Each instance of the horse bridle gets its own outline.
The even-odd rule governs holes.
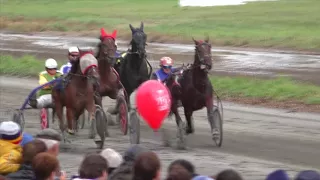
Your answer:
[[[202,65],[204,65],[208,66],[209,65],[205,63],[205,58],[208,57],[211,59],[212,59],[212,57],[211,52],[204,54],[204,55],[202,58],[199,53],[198,47],[201,46],[205,45],[209,47],[210,45],[210,44],[206,42],[202,42],[201,44],[196,45],[196,50],[195,48],[196,52],[197,57],[198,56],[200,62],[201,63],[196,66],[197,67],[198,67]]]
[[[113,50],[115,50],[109,47],[105,44],[104,45],[103,40],[100,44],[101,47],[99,48],[104,49],[104,47],[107,51],[107,52],[106,54],[104,50],[103,53],[102,51],[103,55],[102,59],[106,60],[110,63],[114,63],[109,61],[115,60],[116,57],[113,55],[114,56],[110,56],[109,51]],[[110,42],[112,38],[107,38],[109,42]],[[99,57],[101,53],[102,52],[100,52]]]

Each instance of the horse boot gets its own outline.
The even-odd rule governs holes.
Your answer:
[[[67,130],[68,134],[73,135],[75,135],[75,131],[71,129],[67,128]]]

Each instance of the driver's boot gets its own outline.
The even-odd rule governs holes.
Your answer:
[[[37,107],[37,103],[38,105],[37,99],[31,98],[29,100],[29,104],[31,107],[36,109]]]

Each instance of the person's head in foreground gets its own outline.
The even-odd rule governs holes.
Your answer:
[[[80,166],[79,171],[79,178],[75,178],[74,180],[81,179],[88,179],[103,180],[108,179],[108,163],[106,159],[102,156],[99,154],[90,154],[86,156],[85,157]]]
[[[32,167],[34,172],[35,178],[35,180],[54,180],[55,175],[56,177],[56,172],[58,168],[59,170],[59,163],[56,157],[56,156],[46,152],[42,152],[42,153],[37,154],[34,158],[32,162]]]
[[[306,171],[302,171],[298,173],[294,180],[320,180],[320,173],[316,171],[312,170],[304,170]]]
[[[130,147],[125,153],[123,158],[125,162],[134,162],[140,154],[144,153],[145,152],[149,152],[149,150],[144,147],[140,145],[134,145]]]
[[[173,169],[182,167],[186,169],[192,176],[193,177],[197,175],[195,171],[195,167],[194,166],[190,161],[183,159],[178,159],[174,161],[169,165],[168,169],[168,173],[173,170]]]
[[[192,179],[192,175],[188,170],[181,166],[177,165],[178,166],[174,166],[168,173],[166,180],[190,180]]]
[[[53,129],[48,128],[41,131],[36,135],[36,139],[43,141],[45,143],[49,153],[50,153],[56,156],[59,154],[59,147],[61,139],[61,135],[57,131]]]
[[[31,165],[33,160],[37,154],[48,151],[47,150],[47,148],[44,142],[36,139],[26,144],[23,148],[22,154],[23,164],[29,164]]]
[[[11,121],[4,121],[0,123],[0,139],[7,142],[18,145],[22,140],[22,134],[20,126],[15,122]]]
[[[108,148],[107,148],[102,151],[101,151],[100,155],[102,155],[108,162],[109,167],[108,172],[108,174],[111,174],[113,170],[114,170],[118,167],[119,167],[123,160],[122,156],[119,153],[112,149]]]
[[[289,176],[288,175],[284,170],[278,169],[280,170],[276,170],[272,172],[267,176],[266,180],[290,180]]]
[[[158,157],[155,153],[150,151],[151,152],[145,152],[140,154],[135,161],[134,166],[134,171],[133,180],[160,180],[160,176],[161,166],[160,161]]]
[[[226,169],[228,170],[224,170],[219,173],[218,174],[216,178],[216,180],[243,180],[243,179],[240,175],[240,174],[235,171],[231,169]]]

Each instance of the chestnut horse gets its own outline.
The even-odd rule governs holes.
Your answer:
[[[56,112],[59,119],[60,130],[61,130],[64,140],[70,142],[66,136],[65,131],[66,129],[69,134],[74,134],[74,130],[77,130],[78,126],[75,122],[84,111],[85,109],[88,111],[91,121],[94,121],[95,108],[95,104],[101,105],[101,98],[97,92],[99,85],[100,76],[99,76],[97,64],[95,62],[96,60],[94,56],[92,51],[80,51],[80,56],[79,60],[74,63],[69,73],[70,77],[69,81],[65,84],[61,83],[58,84],[53,88],[52,95],[55,106]],[[63,107],[66,106],[67,126],[65,126],[63,118]]]

